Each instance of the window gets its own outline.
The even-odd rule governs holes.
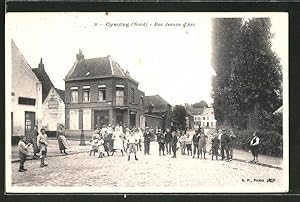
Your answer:
[[[209,117],[207,117],[207,120],[209,120]]]
[[[106,85],[99,85],[98,88],[98,101],[105,101],[106,99]]]
[[[83,109],[83,129],[86,130],[91,130],[91,110],[89,109]]]
[[[120,106],[123,105],[124,105],[124,86],[122,85],[117,85],[116,88],[116,105]]]
[[[207,122],[207,127],[209,127],[209,122]]]
[[[71,90],[71,102],[78,102],[78,88],[76,87],[72,87]]]
[[[205,117],[203,117],[203,120],[205,120]]]
[[[70,129],[73,130],[78,130],[79,128],[79,111],[77,110],[70,110],[70,117],[69,115],[70,119]]]
[[[211,126],[213,126],[213,122],[211,122]]]
[[[205,126],[205,122],[204,123],[203,121],[202,126]]]
[[[83,86],[83,101],[85,102],[89,102],[90,100],[90,86]]]
[[[131,88],[131,90],[132,96],[131,94],[132,103],[136,102],[135,101],[135,92],[134,88]]]
[[[143,108],[144,102],[143,97],[141,97],[141,105]]]

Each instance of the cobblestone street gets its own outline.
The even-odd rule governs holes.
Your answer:
[[[29,170],[23,173],[18,172],[18,163],[12,163],[12,186],[66,186],[79,187],[83,186],[104,187],[184,187],[188,189],[190,187],[200,187],[199,192],[201,192],[201,187],[206,188],[219,188],[218,190],[224,186],[233,186],[238,187],[246,184],[250,187],[262,187],[275,188],[283,183],[283,171],[278,169],[270,168],[238,161],[227,162],[223,161],[212,161],[210,155],[206,160],[194,159],[189,156],[178,154],[178,159],[172,159],[170,155],[164,156],[159,156],[157,143],[152,142],[151,145],[151,155],[145,157],[141,151],[137,155],[139,160],[135,161],[132,155],[132,161],[127,162],[127,156],[121,156],[121,152],[116,152],[114,156],[105,157],[101,159],[96,156],[89,156],[88,152],[64,156],[49,157],[47,161],[49,165],[43,168],[39,168],[39,161],[35,160],[27,161],[24,166]],[[274,182],[267,182],[269,179],[274,179]]]

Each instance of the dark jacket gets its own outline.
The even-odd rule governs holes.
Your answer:
[[[230,136],[229,137],[229,146],[232,147],[235,139],[237,137],[234,135]]]
[[[165,140],[168,144],[169,143],[172,141],[172,136],[171,132],[166,132],[165,135]]]
[[[225,133],[225,135],[224,133],[221,137],[221,146],[224,146],[229,144],[230,140],[229,135]]]
[[[151,138],[152,135],[150,131],[148,133],[146,132],[145,131],[143,137],[144,135],[144,142],[150,142]]]
[[[199,143],[199,139],[200,139],[199,133],[195,133],[193,136],[193,142],[194,144],[198,144]]]
[[[214,137],[211,142],[212,142],[212,148],[218,148],[219,146],[219,141],[218,137]]]
[[[157,142],[160,143],[165,143],[165,137],[163,133],[158,133],[157,138]]]
[[[177,135],[173,135],[175,136],[172,136],[172,141],[171,142],[172,146],[176,146],[178,141]]]

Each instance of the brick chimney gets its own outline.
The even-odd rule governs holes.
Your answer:
[[[42,59],[41,57],[40,62],[38,66],[38,68],[44,70],[44,65]]]
[[[80,61],[84,59],[84,54],[83,56],[82,51],[83,50],[79,49],[79,53],[75,55],[77,56],[76,57],[77,61]]]

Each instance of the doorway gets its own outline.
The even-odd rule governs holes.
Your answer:
[[[136,113],[134,112],[130,112],[130,127],[135,127],[136,125]]]
[[[25,135],[27,140],[28,140],[32,139],[34,130],[35,122],[35,112],[31,112],[25,111]]]
[[[104,125],[108,125],[109,121],[108,114],[109,116],[109,112],[108,110],[102,111],[104,110],[95,110],[94,113],[94,126],[95,128],[99,127],[100,128]]]

